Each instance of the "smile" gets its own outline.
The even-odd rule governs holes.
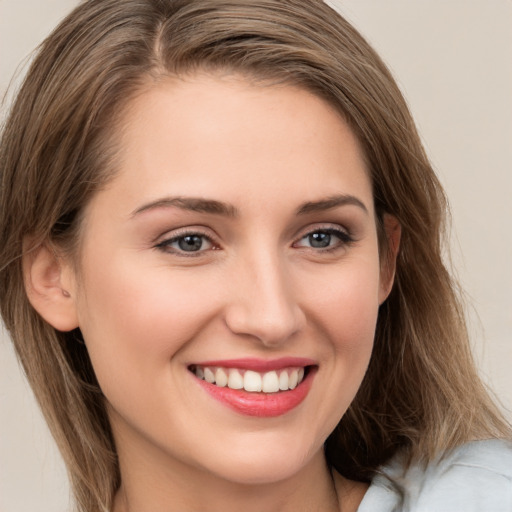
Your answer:
[[[292,367],[264,372],[260,372],[239,368],[228,368],[204,366],[194,366],[191,369],[199,379],[204,380],[219,387],[226,387],[233,390],[244,390],[248,392],[276,393],[282,391],[294,390],[303,380],[305,375],[305,367]]]
[[[264,418],[275,417],[288,413],[299,406],[307,396],[311,388],[313,380],[318,370],[318,366],[313,360],[289,357],[271,361],[266,361],[254,359],[241,359],[225,361],[214,361],[192,364],[188,368],[194,379],[206,394],[230,409],[241,415]]]

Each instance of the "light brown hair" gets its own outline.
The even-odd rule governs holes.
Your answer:
[[[80,331],[58,332],[43,320],[29,304],[23,283],[22,254],[42,243],[73,253],[79,241],[81,213],[93,194],[116,173],[116,140],[122,115],[131,99],[162,78],[201,70],[235,72],[266,83],[287,83],[306,88],[329,102],[344,116],[363,146],[372,180],[378,225],[386,212],[395,216],[403,227],[394,288],[379,312],[374,349],[369,368],[356,398],[324,446],[328,462],[347,478],[369,481],[376,469],[401,447],[412,458],[427,460],[472,439],[510,435],[509,431],[477,375],[470,353],[462,309],[452,280],[442,260],[447,206],[445,196],[426,156],[403,97],[383,62],[352,26],[320,0],[91,0],[81,3],[42,44],[17,97],[3,131],[0,146],[0,298],[2,314],[28,378],[66,462],[79,511],[109,511],[120,477],[115,447],[104,404]],[[382,258],[385,265],[386,249],[380,226]]]

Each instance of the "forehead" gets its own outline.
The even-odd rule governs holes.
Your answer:
[[[154,200],[164,194],[216,198],[243,206],[290,201],[302,202],[341,193],[356,193],[372,206],[371,186],[361,148],[356,137],[338,112],[326,101],[301,88],[288,85],[267,85],[255,84],[237,76],[222,77],[207,75],[197,75],[179,79],[168,79],[146,90],[131,101],[123,117],[116,177],[107,188],[114,188],[136,207],[138,202]]]

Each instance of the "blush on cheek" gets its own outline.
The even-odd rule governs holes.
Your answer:
[[[330,337],[337,340],[335,350],[342,352],[355,352],[368,350],[373,344],[379,305],[378,300],[378,293],[375,286],[375,281],[355,278],[351,276],[344,280],[340,281],[335,293],[332,292],[323,296],[319,294],[316,298],[322,306],[317,308],[322,313],[321,322],[323,326],[328,328]]]

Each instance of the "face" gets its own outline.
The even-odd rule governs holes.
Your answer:
[[[344,121],[326,102],[307,92],[290,86],[254,86],[240,78],[196,77],[159,84],[133,101],[125,119],[118,174],[86,207],[78,272],[72,291],[79,325],[104,394],[121,460],[165,461],[166,467],[204,473],[235,482],[269,482],[294,475],[322,453],[322,445],[356,395],[370,358],[379,303],[385,299],[390,283],[381,274],[371,185],[358,142]]]

